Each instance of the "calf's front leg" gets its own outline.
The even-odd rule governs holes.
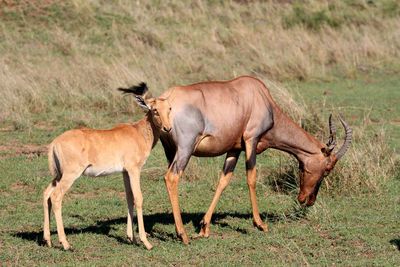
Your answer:
[[[131,187],[131,191],[133,192],[134,202],[137,212],[137,216],[139,232],[139,236],[140,240],[144,243],[145,247],[149,250],[153,247],[149,242],[147,239],[143,220],[143,212],[142,208],[143,202],[143,198],[142,193],[140,187],[140,169],[136,168],[127,168],[129,176],[129,180]]]

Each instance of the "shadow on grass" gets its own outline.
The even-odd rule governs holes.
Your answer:
[[[114,229],[113,225],[126,224],[127,219],[125,216],[120,218],[100,220],[94,225],[82,228],[65,228],[65,232],[67,236],[72,234],[89,233],[101,234],[115,239],[121,243],[130,244],[127,238],[110,234],[110,231]],[[165,232],[153,231],[154,225],[159,224],[167,225],[170,224],[174,224],[173,214],[167,213],[155,213],[157,214],[146,215],[144,216],[145,228],[146,232],[151,233],[153,237],[158,239],[161,241],[167,241],[175,238],[174,234]],[[260,214],[263,221],[267,221],[271,223],[286,221],[295,221],[307,216],[307,209],[302,207],[296,207],[284,214],[280,215],[276,214],[264,213]],[[250,220],[252,217],[252,213],[214,213],[212,219],[212,224],[222,227],[228,227],[240,233],[247,234],[247,230],[239,228],[235,228],[227,222],[222,220],[228,217]],[[40,245],[45,245],[42,231],[34,231],[32,232],[18,232],[11,235],[29,241],[34,241]],[[185,213],[181,213],[184,224],[192,223],[196,229],[196,233],[200,231],[200,222],[204,214],[198,213]],[[134,220],[134,224],[137,228],[137,219],[135,216]],[[81,217],[78,215],[71,215],[74,217]],[[56,234],[56,231],[52,231],[51,234]]]
[[[268,177],[265,182],[276,192],[282,193],[288,195],[292,195],[298,191],[299,186],[299,182],[297,178],[298,170],[297,166],[291,165],[285,165],[281,168],[272,170],[272,173]]]
[[[396,246],[397,250],[399,250],[400,252],[400,239],[392,239],[391,241],[390,239],[390,244],[393,244],[391,245]]]

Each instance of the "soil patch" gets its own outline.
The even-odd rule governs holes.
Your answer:
[[[29,159],[29,157],[41,156],[48,153],[47,152],[48,150],[47,145],[21,144],[23,143],[17,142],[12,142],[0,145],[0,153],[5,155],[0,156],[0,158],[6,156],[16,156],[27,155]]]

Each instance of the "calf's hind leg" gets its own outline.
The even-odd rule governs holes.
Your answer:
[[[49,248],[50,247],[52,246],[51,242],[50,233],[50,215],[52,204],[50,198],[50,197],[52,193],[55,188],[55,185],[56,181],[54,181],[48,185],[43,194],[43,201],[44,215],[43,234],[43,238]]]
[[[133,193],[131,187],[129,176],[127,172],[123,172],[123,177],[126,195],[126,199],[128,207],[127,224],[127,236],[130,241],[135,244],[137,244],[137,242],[134,236],[133,229],[133,201],[134,201],[133,197]]]
[[[53,208],[54,213],[57,226],[58,237],[63,246],[64,250],[72,251],[72,248],[68,242],[64,230],[62,216],[62,201],[65,194],[72,185],[75,180],[80,176],[80,174],[74,173],[64,172],[60,180],[56,184],[50,197]]]
[[[139,232],[139,237],[140,239],[144,244],[148,250],[152,249],[152,245],[148,242],[144,226],[143,217],[143,212],[142,208],[143,200],[142,193],[140,187],[140,169],[133,167],[129,168],[127,168],[129,176],[129,180],[134,199],[134,203],[136,207]]]

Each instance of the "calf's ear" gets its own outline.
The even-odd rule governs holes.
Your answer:
[[[146,102],[143,98],[139,96],[135,96],[135,99],[138,104],[143,107],[149,110],[151,109],[151,105],[147,103]]]

